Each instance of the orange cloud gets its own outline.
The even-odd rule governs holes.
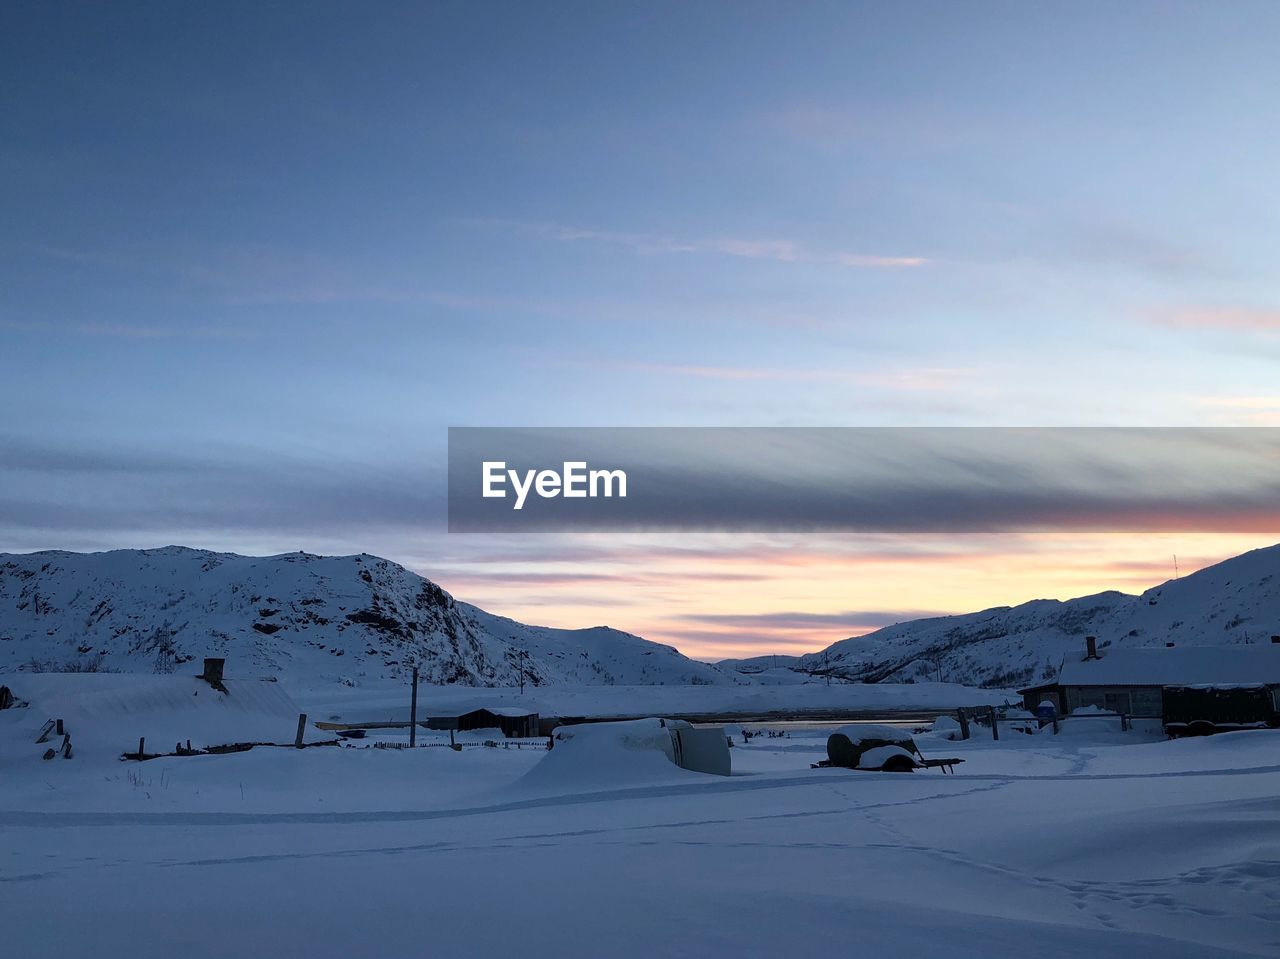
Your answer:
[[[768,654],[810,652],[893,621],[919,615],[968,612],[1040,598],[1068,599],[1114,588],[1135,594],[1174,577],[1174,553],[1182,575],[1279,538],[1254,531],[1204,532],[1167,530],[1153,533],[1048,533],[993,536],[968,534],[868,537],[594,537],[581,540],[582,561],[574,561],[572,540],[552,548],[557,572],[539,577],[539,565],[518,553],[502,554],[449,571],[421,569],[460,598],[525,622],[566,627],[610,625],[707,660]]]

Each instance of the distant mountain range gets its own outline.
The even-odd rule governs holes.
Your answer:
[[[689,659],[674,649],[607,627],[572,630],[528,626],[458,601],[437,585],[395,563],[369,555],[325,557],[296,552],[267,558],[172,547],[84,554],[58,551],[0,555],[0,673],[24,670],[198,671],[204,656],[226,657],[228,676],[264,676],[357,684],[363,680],[406,677],[417,664],[423,682],[483,686],[529,684],[731,684],[749,682],[738,674]]]
[[[677,650],[608,627],[568,630],[524,625],[456,600],[439,586],[395,563],[369,555],[324,557],[301,553],[259,558],[178,547],[85,554],[56,551],[0,556],[0,671],[74,669],[131,672],[194,671],[204,656],[225,656],[229,676],[275,676],[303,681],[359,682],[404,677],[417,665],[425,682],[482,686],[531,685],[779,684],[826,676],[860,682],[914,682],[932,680],[1000,688],[1054,677],[1065,656],[1081,651],[1085,634],[1097,635],[1100,646],[1219,645],[1265,642],[1280,631],[1280,545],[1250,552],[1133,596],[1113,591],[1066,601],[1046,600],[897,624],[802,657],[768,655],[710,665],[689,659]]]
[[[1280,545],[1255,550],[1150,589],[1137,596],[1111,591],[1066,601],[1040,600],[968,614],[922,619],[899,624],[835,643],[823,651],[801,657],[791,668],[810,674],[825,674],[865,682],[897,682],[936,679],[970,685],[1015,686],[1055,677],[1065,655],[1083,653],[1083,636],[1096,635],[1100,646],[1133,647],[1167,644],[1213,646],[1269,642],[1271,635],[1280,634]]]
[[[778,669],[792,669],[799,663],[801,657],[796,655],[778,654],[767,654],[754,657],[735,659],[727,659],[716,661],[715,665],[723,669],[730,669],[747,675],[758,674]]]

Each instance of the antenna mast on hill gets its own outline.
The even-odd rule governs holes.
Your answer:
[[[1177,559],[1176,554],[1173,555],[1174,571],[1174,578],[1176,581],[1179,577],[1179,573]]]

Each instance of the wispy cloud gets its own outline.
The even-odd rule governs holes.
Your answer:
[[[594,369],[605,365],[615,369],[660,375],[730,381],[818,382],[846,382],[859,385],[891,389],[922,390],[944,389],[980,374],[978,369],[941,367],[869,371],[829,369],[700,365],[696,364],[608,363],[594,361],[590,364]]]
[[[1221,395],[1196,397],[1196,402],[1216,420],[1235,425],[1245,424],[1253,426],[1280,426],[1280,395]]]
[[[1221,272],[1221,268],[1215,264],[1200,250],[1168,240],[1157,232],[1123,222],[1105,221],[1059,225],[1053,245],[1059,255],[1064,254],[1074,260],[1099,266],[1112,266],[1160,276],[1211,275]]]
[[[726,658],[747,658],[766,654],[799,655],[816,652],[833,642],[850,636],[838,634],[818,636],[811,634],[799,635],[787,632],[762,631],[733,633],[687,627],[677,627],[668,632],[650,631],[645,637],[669,643],[689,655],[711,662]]]
[[[1206,306],[1195,308],[1183,308],[1152,311],[1147,315],[1152,322],[1169,328],[1191,330],[1211,330],[1237,332],[1280,332],[1280,309],[1272,308]]]
[[[690,238],[650,233],[604,230],[550,222],[533,222],[496,219],[472,219],[465,222],[473,226],[530,234],[565,242],[594,242],[623,247],[643,255],[668,254],[711,254],[788,263],[825,263],[853,268],[894,269],[920,267],[931,262],[927,257],[813,249],[794,240],[725,236]]]
[[[206,339],[250,339],[260,335],[259,331],[245,328],[205,324],[170,327],[138,324],[90,322],[64,324],[11,321],[0,321],[0,329],[15,332],[63,335],[72,334],[113,338],[142,340],[183,338]]]
[[[749,614],[696,614],[684,616],[686,620],[715,625],[752,630],[824,630],[845,631],[847,635],[859,634],[869,630],[913,620],[945,615],[936,611],[904,610],[892,611],[865,610],[828,613],[815,613],[795,611],[783,611]]]
[[[871,147],[909,153],[947,150],[990,139],[991,133],[975,115],[959,115],[954,111],[924,111],[917,104],[897,102],[862,102],[854,104],[799,101],[787,103],[749,118],[749,124],[771,138],[784,137],[790,145],[801,144],[821,151],[840,152]]]
[[[503,591],[515,586],[560,587],[584,584],[617,584],[628,587],[637,587],[647,585],[668,585],[673,582],[686,583],[689,575],[687,570],[642,570],[624,569],[614,572],[598,572],[576,569],[542,571],[532,570],[453,571],[434,567],[429,575],[452,588],[478,593],[485,590]],[[767,578],[763,572],[751,573],[720,570],[699,570],[699,579],[708,582],[760,582]]]

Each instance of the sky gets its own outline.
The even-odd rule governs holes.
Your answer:
[[[1272,3],[848,3],[10,4],[0,15],[0,550],[95,549],[181,544],[246,552],[371,552],[401,561],[477,605],[529,622],[565,626],[614,625],[706,658],[808,650],[903,618],[1116,588],[1138,590],[1219,559],[1280,540],[1273,523],[1211,523],[981,531],[886,529],[872,533],[446,534],[443,490],[448,426],[1280,426],[1280,297],[1273,268],[1280,252],[1278,6]]]

